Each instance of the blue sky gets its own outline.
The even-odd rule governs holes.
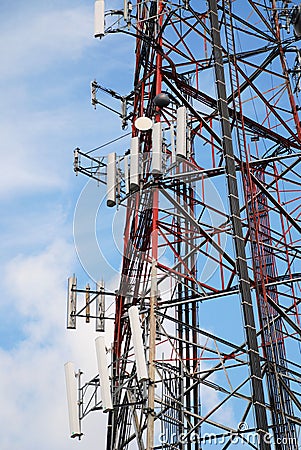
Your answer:
[[[118,212],[104,208],[97,210],[105,192],[93,182],[89,183],[83,176],[75,177],[73,170],[73,149],[78,146],[86,152],[122,134],[119,117],[99,107],[95,112],[90,103],[90,81],[96,78],[99,83],[126,95],[131,89],[134,61],[132,41],[118,34],[108,36],[101,41],[93,39],[93,1],[59,0],[45,2],[29,1],[0,4],[2,37],[0,45],[3,64],[0,73],[1,105],[1,158],[2,168],[0,198],[2,209],[1,231],[2,235],[1,276],[0,379],[2,406],[0,412],[2,429],[6,431],[0,435],[0,450],[67,450],[71,449],[92,450],[102,448],[105,434],[105,423],[102,414],[91,414],[84,422],[84,439],[79,443],[68,438],[69,433],[63,365],[68,359],[84,371],[85,380],[92,378],[97,372],[94,345],[94,324],[79,323],[79,329],[66,331],[66,280],[74,271],[78,276],[79,284],[82,288],[89,279],[104,276],[109,289],[117,289],[118,258],[120,254],[122,231],[122,209]],[[123,154],[128,142],[126,137],[115,146],[96,152],[104,155],[111,151]],[[207,393],[207,405],[216,402],[216,395]],[[77,256],[73,238],[73,225],[76,231]],[[98,242],[94,237],[95,217],[98,231]],[[115,242],[110,229],[112,225]],[[102,101],[109,100],[103,95]]]
[[[80,444],[68,438],[68,428],[63,366],[64,362],[71,360],[85,372],[86,379],[97,374],[94,347],[94,323],[87,327],[80,325],[76,332],[65,330],[66,278],[76,271],[82,284],[90,280],[79,263],[73,240],[73,216],[78,198],[87,181],[84,177],[75,177],[73,171],[73,149],[78,146],[86,151],[104,143],[121,132],[119,120],[110,113],[94,111],[90,103],[90,81],[95,78],[101,83],[122,92],[121,84],[131,79],[132,58],[127,57],[129,44],[122,36],[116,36],[99,42],[93,38],[93,0],[55,0],[44,2],[29,0],[0,2],[1,39],[0,43],[1,63],[0,79],[1,99],[0,115],[1,155],[0,199],[1,203],[1,280],[0,372],[1,400],[0,419],[1,423],[0,450],[71,449],[92,450],[100,447],[102,421],[99,415],[88,418],[85,425],[86,436]],[[92,190],[92,196],[100,195],[96,185]],[[120,62],[116,72],[116,60]],[[112,270],[109,277],[115,277]]]
[[[118,117],[100,107],[95,112],[90,103],[90,83],[95,77],[100,84],[124,94],[130,92],[134,65],[133,41],[118,34],[108,36],[100,42],[93,38],[93,0],[5,1],[0,2],[1,41],[0,102],[1,169],[0,184],[1,219],[0,224],[1,239],[0,362],[1,423],[0,450],[94,450],[103,448],[105,432],[105,422],[102,414],[91,414],[84,422],[84,438],[80,443],[69,438],[69,433],[63,365],[68,360],[74,361],[76,367],[83,369],[85,381],[91,379],[97,372],[94,345],[94,324],[79,323],[78,330],[65,330],[67,277],[76,272],[81,287],[92,278],[105,277],[108,289],[116,289],[117,285],[123,218],[122,211],[98,209],[105,191],[81,176],[75,177],[73,170],[73,149],[78,146],[85,152],[123,134]],[[113,147],[103,149],[96,153],[106,155],[110,150],[122,154],[128,145],[127,137]],[[237,331],[226,313],[223,326],[230,340]],[[209,330],[214,318],[216,302],[206,308],[208,316],[203,318]],[[217,394],[208,392],[206,399],[208,406],[213,406],[217,400]],[[231,297],[223,306],[224,311],[233,306]],[[98,230],[98,242],[94,236],[95,218]],[[236,313],[240,318],[239,304],[235,303]],[[74,242],[73,230],[75,226],[77,251]],[[109,100],[103,95],[102,101]]]

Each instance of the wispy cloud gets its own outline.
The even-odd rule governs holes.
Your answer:
[[[0,44],[2,67],[0,78],[1,97],[0,122],[2,165],[7,170],[2,170],[0,185],[1,198],[14,194],[23,194],[29,191],[56,189],[66,187],[66,177],[60,169],[66,161],[66,153],[59,147],[66,142],[66,137],[79,127],[70,119],[72,106],[66,104],[63,94],[68,78],[64,79],[63,66],[80,57],[91,42],[88,31],[91,24],[91,12],[87,6],[79,6],[67,9],[46,9],[41,7],[32,12],[30,1],[27,7],[22,8],[23,14],[10,14],[2,24],[2,38]],[[75,76],[72,84],[79,79]]]
[[[8,16],[2,28],[1,36],[0,49],[2,64],[0,79],[8,77],[15,82],[20,76],[29,73],[32,75],[32,69],[35,73],[45,72],[53,63],[56,64],[61,60],[67,58],[67,60],[78,58],[82,53],[91,43],[92,18],[91,9],[88,5],[52,10],[47,1],[48,8],[40,4],[33,15],[31,9],[23,8],[23,14]]]
[[[77,193],[86,180],[75,179],[72,169],[72,149],[83,144],[87,150],[111,139],[114,128],[121,126],[111,115],[93,111],[89,104],[89,81],[95,77],[105,85],[127,93],[124,82],[129,73],[131,64],[127,56],[129,45],[124,36],[113,36],[100,43],[93,39],[93,2],[89,2],[62,0],[47,2],[18,1],[0,6],[1,40],[0,44],[1,64],[0,82],[1,96],[0,114],[1,156],[0,198],[4,212],[0,229],[3,246],[1,257],[1,291],[0,314],[6,318],[5,330],[13,330],[8,337],[1,333],[0,351],[1,423],[0,450],[73,449],[90,450],[99,446],[99,427],[104,430],[105,416],[92,413],[85,421],[84,430],[87,434],[80,445],[68,438],[68,419],[65,391],[63,364],[70,359],[85,372],[85,381],[96,375],[96,361],[94,348],[95,324],[80,323],[76,332],[66,331],[66,279],[77,267],[75,250],[72,242],[72,215]],[[119,62],[120,73],[116,74],[116,58]]]
[[[14,257],[7,265],[4,274],[6,291],[14,305],[25,334],[21,341],[17,342],[13,350],[0,349],[0,364],[3,369],[0,374],[1,400],[5,407],[0,410],[0,418],[4,432],[0,435],[0,447],[4,450],[30,450],[39,448],[63,450],[74,448],[76,444],[68,438],[68,420],[63,368],[63,363],[70,358],[75,360],[77,367],[84,368],[86,379],[96,375],[96,360],[93,342],[95,335],[93,327],[80,326],[75,335],[65,330],[66,288],[66,275],[73,263],[73,248],[60,238],[43,251],[35,255]],[[97,438],[93,432],[83,442],[80,450],[86,450],[97,443]],[[88,420],[86,431],[96,421],[93,417],[92,422]],[[106,418],[98,416],[97,420],[101,422]]]

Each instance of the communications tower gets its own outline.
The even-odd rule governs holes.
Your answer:
[[[109,40],[112,33],[122,33],[135,39],[133,90],[124,97],[97,81],[92,82],[92,103],[96,106],[103,91],[120,103],[121,126],[131,132],[121,154],[113,150],[104,159],[76,148],[74,170],[107,185],[107,208],[125,208],[124,244],[119,285],[114,293],[106,291],[105,282],[97,283],[95,289],[78,289],[75,275],[68,280],[68,328],[74,328],[78,317],[94,318],[100,335],[96,342],[98,373],[92,380],[76,383],[72,363],[66,365],[71,435],[81,437],[85,414],[96,409],[107,415],[106,450],[141,449],[183,450],[243,448],[293,450],[300,448],[301,403],[300,316],[301,288],[301,174],[301,128],[299,115],[301,67],[301,14],[298,2],[269,0],[162,0],[126,1],[112,10],[108,1],[95,0],[95,37]],[[113,297],[115,302],[114,331],[111,349],[106,342],[105,301]],[[91,315],[92,302],[96,304],[96,313]],[[90,388],[92,392],[88,402],[86,394]],[[85,306],[79,307],[81,295]]]

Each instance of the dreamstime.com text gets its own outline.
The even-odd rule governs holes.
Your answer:
[[[298,438],[294,436],[288,436],[276,437],[271,433],[260,435],[253,430],[249,430],[248,426],[244,421],[238,424],[237,432],[226,433],[222,435],[221,434],[217,435],[213,433],[202,433],[201,435],[195,432],[193,433],[180,433],[182,434],[171,433],[166,430],[159,434],[158,439],[161,444],[174,443],[187,444],[188,442],[192,443],[196,443],[204,445],[224,445],[231,442],[231,445],[244,444],[249,445],[258,446],[261,440],[268,444],[288,445],[297,447]]]

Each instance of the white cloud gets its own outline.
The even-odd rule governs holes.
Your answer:
[[[84,424],[84,431],[89,430],[89,435],[84,438],[80,446],[68,438],[69,431],[63,365],[66,360],[74,359],[77,367],[85,370],[85,381],[96,375],[96,364],[94,346],[94,328],[81,325],[75,333],[65,331],[66,289],[66,275],[73,264],[74,248],[59,238],[43,251],[35,255],[14,257],[7,265],[4,277],[7,291],[24,325],[25,339],[16,344],[13,350],[0,350],[0,364],[2,368],[0,373],[1,399],[3,406],[0,410],[0,419],[3,431],[0,436],[0,449],[5,450],[33,450],[37,449],[49,450],[55,448],[59,450],[79,448],[83,450],[96,448],[99,436],[91,432],[96,421],[104,426],[105,417],[100,413],[94,413],[97,417],[89,419]]]
[[[69,117],[67,111],[57,110],[55,111],[28,112],[14,120],[11,118],[5,119],[0,123],[1,140],[3,149],[2,160],[2,165],[8,169],[2,171],[0,181],[0,196],[3,197],[13,193],[23,195],[26,191],[38,193],[37,189],[48,190],[66,188],[68,179],[66,173],[71,174],[72,168],[72,149],[62,149],[67,135],[73,127],[68,121]],[[69,171],[66,170],[67,162],[70,167]],[[60,136],[62,140],[61,147],[59,143]]]
[[[63,365],[66,360],[74,360],[76,368],[84,370],[83,380],[87,381],[97,374],[94,346],[94,323],[87,325],[78,321],[78,330],[66,332],[66,279],[75,267],[75,248],[70,244],[72,231],[70,207],[76,194],[76,188],[85,181],[73,178],[72,165],[72,149],[84,142],[88,149],[110,139],[116,122],[111,113],[104,116],[102,111],[94,112],[89,104],[89,81],[100,73],[101,83],[106,84],[104,78],[116,73],[116,58],[120,60],[120,69],[128,70],[130,63],[126,56],[129,42],[122,37],[113,36],[102,41],[102,46],[92,38],[93,26],[93,2],[74,1],[71,6],[68,0],[45,2],[30,0],[5,6],[5,14],[1,15],[1,71],[0,75],[1,105],[0,117],[1,155],[0,199],[6,211],[1,228],[4,251],[2,255],[2,277],[0,281],[2,296],[0,306],[2,316],[10,310],[11,329],[15,329],[8,348],[8,339],[0,344],[1,425],[0,450],[67,450],[77,448],[81,450],[96,449],[105,434],[104,414],[92,413],[84,421],[85,436],[80,444],[68,438],[69,431]],[[123,70],[123,77],[115,77],[116,85],[124,83],[125,74]],[[116,46],[115,56],[111,50],[111,45]]]
[[[81,106],[82,95],[75,96],[75,91],[81,77],[80,70],[72,73],[72,63],[85,56],[85,51],[93,41],[91,37],[93,9],[87,5],[59,6],[56,10],[52,2],[41,3],[27,2],[21,7],[17,5],[15,11],[12,7],[11,14],[3,15],[1,22],[2,36],[0,44],[1,62],[0,84],[2,109],[0,113],[1,159],[2,170],[0,181],[0,196],[4,199],[8,196],[43,191],[66,189],[68,178],[66,174],[72,172],[72,147],[64,147],[72,135],[77,135],[80,128],[79,123],[85,124],[84,115]]]
[[[57,309],[61,303],[57,297],[48,303],[42,299],[47,299],[51,291],[56,290],[62,287],[62,280],[59,279],[63,269],[72,265],[71,255],[72,253],[70,246],[63,241],[59,239],[51,244],[47,249],[38,255],[22,256],[17,256],[7,264],[5,278],[9,286],[14,288],[12,294],[16,299],[16,307],[23,316],[32,317],[46,322],[50,328],[55,325],[58,313]]]
[[[31,1],[18,7],[10,15],[2,16],[0,49],[1,59],[0,87],[1,91],[0,132],[1,164],[3,168],[0,179],[0,198],[30,192],[66,189],[72,170],[72,149],[84,142],[88,148],[99,145],[98,133],[102,133],[102,142],[112,137],[112,130],[116,123],[116,117],[102,111],[93,111],[90,105],[89,81],[98,75],[102,84],[106,84],[105,78],[109,78],[108,86],[119,90],[118,83],[124,83],[129,74],[129,60],[124,57],[128,52],[129,40],[120,35],[107,37],[100,44],[92,37],[93,29],[93,4],[58,5],[56,10],[53,2],[42,3]],[[116,60],[118,60],[122,77],[116,77]],[[116,85],[110,86],[114,77]],[[119,108],[119,103],[113,107]]]
[[[30,208],[27,208],[22,202],[15,200],[15,207],[2,217],[2,222],[3,230],[1,231],[2,239],[2,256],[6,255],[9,259],[21,253],[25,254],[33,249],[44,248],[54,239],[58,236],[68,235],[71,241],[71,233],[72,227],[66,224],[67,216],[67,206],[60,204],[56,197],[54,201],[44,201],[42,206],[39,200],[36,203],[30,202]]]
[[[32,74],[32,69],[36,73],[45,71],[52,63],[56,64],[64,58],[68,60],[77,58],[81,55],[85,48],[91,45],[92,15],[92,9],[87,6],[58,9],[54,11],[48,3],[49,9],[36,9],[35,14],[31,14],[30,10],[23,9],[23,14],[16,15],[12,14],[3,25],[0,47],[0,51],[2,60],[1,79],[7,77],[11,78],[23,76],[28,72]]]

